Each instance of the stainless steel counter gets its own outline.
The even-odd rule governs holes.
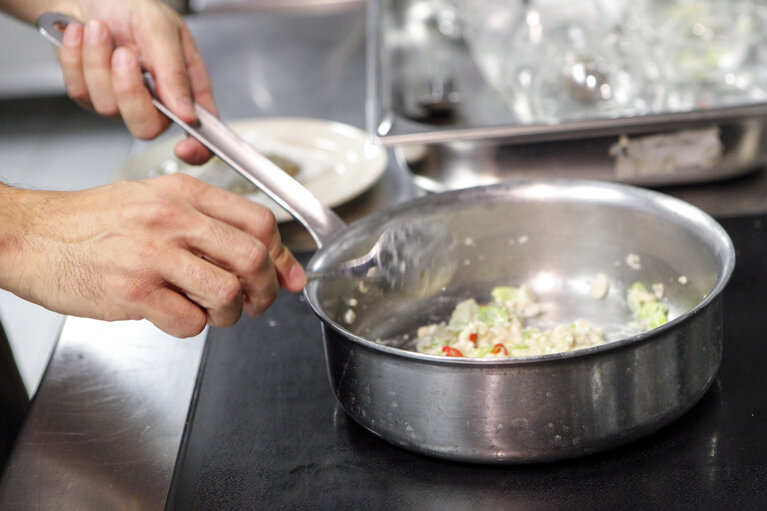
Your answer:
[[[183,341],[169,338],[147,323],[105,323],[69,317],[0,485],[0,508],[14,510],[39,509],[160,509],[164,507],[205,343],[205,336]],[[365,101],[364,47],[365,19],[363,9],[356,7],[349,10],[307,15],[292,13],[206,14],[188,20],[210,69],[222,117],[227,120],[259,116],[299,116],[329,119],[364,127]],[[719,216],[767,211],[767,178],[761,171],[724,183],[667,190]],[[348,222],[390,204],[412,198],[420,193],[392,157],[384,177],[373,189],[337,210]],[[301,226],[286,223],[281,230],[288,245],[297,250],[312,248],[311,242]],[[95,140],[82,137],[71,150],[87,152]],[[129,154],[115,150],[114,159],[124,160]],[[129,152],[140,151],[146,144],[135,142]],[[40,127],[29,126],[26,133],[31,135]]]

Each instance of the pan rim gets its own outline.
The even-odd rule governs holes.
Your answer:
[[[659,327],[599,345],[570,351],[523,357],[492,358],[448,357],[421,353],[385,345],[364,338],[351,332],[335,321],[319,306],[311,291],[317,287],[316,283],[311,283],[303,290],[306,301],[325,327],[333,329],[344,338],[361,346],[390,356],[436,365],[494,367],[544,364],[567,360],[597,356],[663,337],[664,333],[685,322],[689,318],[698,314],[720,298],[734,271],[736,255],[732,240],[718,221],[701,209],[685,201],[660,192],[621,183],[579,179],[548,178],[544,179],[517,179],[422,197],[384,209],[350,224],[339,232],[311,257],[308,266],[315,264],[328,247],[332,245],[353,227],[385,218],[392,211],[402,212],[422,206],[426,203],[455,200],[458,196],[491,194],[497,191],[534,186],[562,188],[567,187],[593,188],[616,191],[623,194],[636,195],[690,220],[704,223],[716,241],[715,247],[722,251],[716,283],[706,297],[693,307]]]

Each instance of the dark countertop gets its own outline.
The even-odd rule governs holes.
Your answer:
[[[349,419],[334,399],[326,373],[320,325],[301,296],[283,294],[262,319],[244,319],[232,329],[212,329],[209,335],[190,425],[184,436],[184,449],[176,467],[168,508],[173,510],[216,509],[561,509],[754,509],[767,507],[767,447],[763,422],[767,414],[767,374],[760,363],[767,355],[767,322],[762,299],[767,282],[767,215],[733,217],[722,221],[735,243],[738,265],[724,295],[724,357],[717,379],[702,400],[680,419],[656,433],[628,445],[585,458],[546,464],[507,466],[472,465],[434,459],[406,451],[368,433]]]

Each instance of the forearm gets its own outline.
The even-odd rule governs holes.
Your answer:
[[[74,15],[78,15],[77,2],[70,0],[0,0],[0,10],[23,21],[33,24],[42,13],[50,11],[62,12],[67,14]]]

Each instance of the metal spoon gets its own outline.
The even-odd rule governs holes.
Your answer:
[[[267,194],[307,228],[319,248],[327,241],[345,228],[346,223],[302,185],[257,151],[208,110],[195,103],[194,109],[199,121],[192,126],[179,118],[158,99],[153,77],[146,71],[143,80],[151,93],[153,105],[190,135],[197,139],[247,180]],[[432,287],[454,271],[454,265],[444,257],[438,261],[427,256],[438,252],[434,248],[443,247],[452,242],[452,236],[445,228],[432,225],[397,224],[388,226],[366,255],[328,268],[322,268],[311,274],[309,278],[354,277],[380,281],[389,287],[412,292]],[[55,45],[61,47],[64,30],[69,23],[80,23],[67,15],[56,13],[45,13],[36,21],[39,32]]]
[[[455,244],[454,236],[442,226],[426,222],[410,222],[387,227],[379,237],[371,250],[363,256],[343,262],[335,267],[312,272],[309,278],[338,278],[343,276],[359,278],[372,282],[377,282],[390,288],[411,293],[417,290],[422,293],[435,291],[446,283],[454,272],[457,264],[451,255]]]

